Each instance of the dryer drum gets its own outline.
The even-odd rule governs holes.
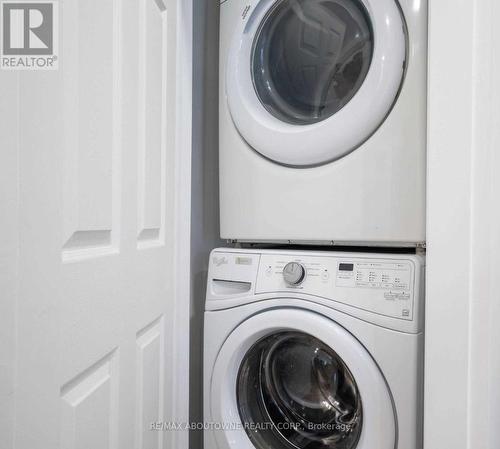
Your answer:
[[[356,93],[366,78],[373,55],[374,37],[370,19],[365,7],[359,0],[282,0],[271,9],[258,31],[253,50],[252,72],[255,89],[261,102],[270,113],[282,121],[298,125],[311,124],[325,119],[339,111]]]
[[[257,342],[246,354],[241,365],[237,380],[237,399],[240,417],[248,436],[257,449],[272,447],[278,449],[355,449],[361,435],[363,414],[361,397],[353,375],[335,351],[316,338],[301,332],[284,331],[267,336]]]

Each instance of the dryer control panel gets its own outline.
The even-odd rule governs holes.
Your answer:
[[[261,254],[255,290],[255,294],[283,292],[305,294],[323,298],[377,314],[409,321],[414,320],[415,288],[417,280],[417,265],[411,256],[384,257],[380,255],[372,258],[368,255],[352,257],[340,254],[311,256],[299,254],[265,254]],[[289,283],[286,271],[289,266],[303,267],[305,273],[299,284]]]

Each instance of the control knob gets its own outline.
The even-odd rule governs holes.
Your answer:
[[[283,276],[286,283],[290,285],[297,285],[301,284],[304,280],[306,276],[306,271],[305,267],[301,264],[297,262],[291,262],[286,264],[283,270]]]

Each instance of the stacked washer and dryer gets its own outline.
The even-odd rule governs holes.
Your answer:
[[[210,257],[205,315],[204,391],[205,449],[421,449],[422,443],[423,334],[425,221],[427,0],[223,0],[220,5],[220,235],[235,247],[214,250]]]

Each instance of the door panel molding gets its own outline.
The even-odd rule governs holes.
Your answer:
[[[168,50],[168,11],[162,0],[141,0],[139,8],[139,117],[138,127],[139,131],[138,186],[138,249],[163,245],[165,228],[166,171],[167,125],[167,102],[170,98],[167,91],[168,75],[168,61],[170,56]]]
[[[121,129],[122,88],[121,84],[122,60],[122,0],[89,0],[84,2],[67,3],[63,9],[61,20],[67,45],[62,47],[64,98],[63,107],[64,113],[63,218],[64,223],[62,253],[62,260],[67,263],[119,252],[122,138]]]

